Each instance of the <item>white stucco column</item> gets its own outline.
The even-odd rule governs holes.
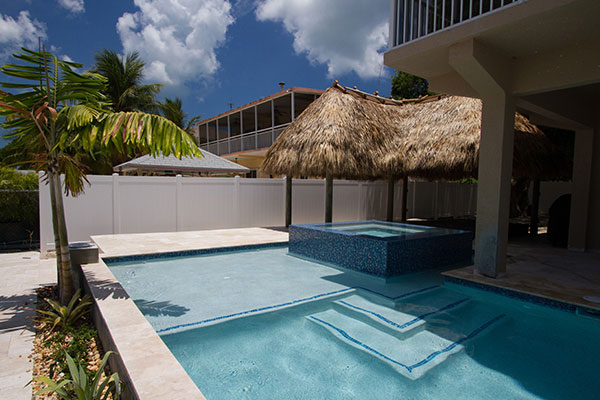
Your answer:
[[[481,136],[479,154],[477,209],[475,243],[475,267],[477,272],[490,277],[497,277],[506,271],[506,251],[508,236],[508,225],[513,153],[515,108],[514,100],[510,92],[512,66],[510,60],[473,40],[468,40],[451,47],[449,51],[449,63],[482,99],[482,111]]]
[[[586,247],[586,243],[588,222],[588,211],[590,203],[590,185],[592,170],[592,161],[594,141],[593,129],[580,129],[575,132],[575,145],[574,145],[572,193],[570,215],[568,246],[569,250],[581,251],[585,251]]]
[[[496,95],[483,98],[482,129],[479,153],[477,208],[475,243],[475,266],[478,272],[486,276],[495,277],[505,272],[510,197],[513,153],[515,107],[511,97],[504,95]]]

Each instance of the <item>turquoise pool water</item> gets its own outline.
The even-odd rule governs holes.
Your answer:
[[[427,228],[412,227],[404,226],[393,226],[384,224],[370,223],[364,223],[360,224],[332,224],[330,225],[322,224],[329,229],[351,233],[367,235],[379,237],[393,237],[398,236],[405,237],[426,232]]]
[[[343,272],[288,256],[285,247],[205,256],[110,264],[110,268],[153,325],[169,348],[208,399],[585,399],[595,399],[600,390],[596,367],[600,358],[600,321],[545,308],[474,290],[440,286],[439,271],[406,276],[391,285],[362,275]]]

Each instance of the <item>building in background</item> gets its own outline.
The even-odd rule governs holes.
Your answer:
[[[600,251],[600,26],[600,2],[596,0],[390,0],[390,46],[384,58],[387,66],[426,78],[433,92],[481,98],[483,102],[478,188],[475,265],[479,273],[496,278],[505,272],[508,229],[508,217],[513,148],[513,125],[516,110],[528,116],[533,123],[571,130],[575,136],[575,151],[573,171],[573,184],[568,245],[570,249]]]
[[[282,90],[269,96],[231,110],[200,122],[194,127],[194,135],[198,140],[200,148],[249,168],[251,172],[247,175],[254,177],[265,177],[260,170],[260,166],[268,149],[282,131],[314,101],[324,91],[315,89],[294,87],[285,90],[282,85]]]
[[[248,168],[215,155],[205,150],[201,149],[202,157],[185,157],[179,158],[172,154],[168,156],[159,155],[155,156],[148,154],[123,163],[114,167],[113,170],[123,175],[131,174],[142,175],[174,175],[179,174],[189,176],[231,176],[243,174],[244,175],[250,172]]]

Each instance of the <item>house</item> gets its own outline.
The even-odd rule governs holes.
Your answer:
[[[267,150],[283,130],[315,100],[324,91],[314,89],[295,87],[284,89],[281,83],[281,91],[247,104],[199,122],[195,127],[194,134],[197,138],[200,148],[244,166],[252,170],[250,176],[263,177],[260,166]]]
[[[569,237],[568,244],[571,250],[600,252],[600,25],[597,20],[600,15],[600,3],[596,0],[391,0],[390,5],[390,46],[385,55],[385,65],[429,79],[431,91],[480,98],[483,102],[476,236],[475,267],[479,273],[491,277],[497,277],[505,273],[514,120],[515,110],[527,115],[533,123],[571,130],[575,136],[575,148]]]

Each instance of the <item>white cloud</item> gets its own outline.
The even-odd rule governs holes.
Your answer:
[[[215,49],[224,43],[228,26],[234,22],[229,1],[225,0],[134,0],[135,4],[140,10],[134,13],[125,13],[118,19],[117,28],[125,52],[138,51],[147,64],[145,72],[147,81],[166,84],[167,92],[175,88],[181,88],[186,82],[208,78],[216,72],[219,66],[215,52]]]
[[[85,11],[84,0],[58,0],[58,3],[63,7],[73,13],[80,13]]]
[[[297,54],[305,54],[312,63],[327,65],[329,78],[332,78],[353,71],[362,78],[373,78],[379,75],[383,61],[383,53],[387,47],[389,8],[389,0],[260,0],[256,12],[257,20],[282,22],[286,30],[294,36],[294,48]]]
[[[38,48],[38,38],[41,38],[43,42],[47,37],[46,32],[46,28],[44,24],[35,19],[31,19],[28,11],[21,11],[16,19],[7,15],[0,14],[0,60],[6,60],[13,52],[18,50],[22,47],[26,47],[35,50]]]

